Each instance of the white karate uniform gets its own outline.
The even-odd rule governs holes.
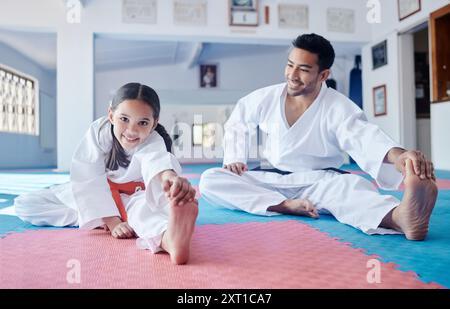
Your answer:
[[[274,168],[293,173],[288,175],[261,171],[249,171],[240,176],[221,168],[210,169],[203,173],[199,186],[202,196],[212,203],[235,209],[239,209],[258,215],[276,215],[277,213],[266,211],[268,207],[277,205],[287,199],[308,199],[316,206],[319,212],[333,215],[338,221],[355,227],[369,234],[398,233],[389,229],[379,228],[381,221],[400,201],[394,197],[380,194],[372,183],[361,176],[322,170],[326,168],[339,168],[344,162],[343,152],[348,152],[361,168],[373,177],[382,189],[397,189],[404,177],[390,164],[383,163],[384,157],[391,148],[400,146],[375,125],[368,122],[362,110],[346,97],[323,83],[319,95],[313,103],[290,128],[285,115],[286,83],[260,89],[239,100],[225,127],[224,146],[224,165],[236,162],[247,163],[251,138],[257,125],[266,136],[266,142],[263,155],[270,165],[262,168]]]
[[[167,151],[163,139],[156,131],[152,132],[144,142],[128,153],[130,161],[129,167],[111,171],[106,169],[106,159],[112,146],[111,124],[105,116],[94,122],[78,146],[73,157],[70,174],[71,182],[20,196],[15,199],[15,211],[20,218],[35,225],[62,226],[78,226],[85,229],[93,229],[104,225],[103,217],[121,216],[113,199],[107,178],[116,183],[141,182],[145,183],[145,190],[137,191],[131,195],[121,194],[122,201],[127,212],[128,222],[138,236],[137,243],[140,248],[149,249],[153,252],[157,252],[161,250],[160,246],[163,232],[167,229],[169,203],[162,189],[161,183],[155,176],[164,170],[173,169],[177,174],[181,173],[181,168],[175,157]]]

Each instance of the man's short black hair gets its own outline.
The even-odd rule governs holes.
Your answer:
[[[330,69],[334,62],[335,54],[334,50],[331,44],[328,40],[321,36],[314,33],[306,34],[299,36],[294,40],[292,42],[293,47],[306,50],[310,52],[318,55],[318,60],[319,70],[322,71],[328,69]]]

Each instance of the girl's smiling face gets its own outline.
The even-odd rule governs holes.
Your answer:
[[[117,106],[115,110],[109,109],[108,115],[110,121],[113,126],[113,131],[116,138],[125,150],[131,150],[146,140],[146,139],[156,127],[158,120],[154,118],[154,112],[150,105],[141,100],[125,100]]]

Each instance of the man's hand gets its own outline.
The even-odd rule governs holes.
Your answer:
[[[236,174],[241,176],[244,172],[248,171],[248,168],[246,164],[238,162],[237,162],[226,165],[225,165],[222,167]]]
[[[436,180],[434,173],[433,163],[426,158],[422,152],[413,150],[409,150],[403,152],[397,156],[394,162],[396,169],[405,174],[406,160],[411,159],[416,176],[417,175],[422,179],[427,179],[425,178]]]

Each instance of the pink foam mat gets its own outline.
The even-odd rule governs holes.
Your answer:
[[[183,174],[180,176],[190,179],[200,179],[201,175],[202,174],[196,173],[189,173],[185,174]]]
[[[446,189],[446,190],[450,189],[450,180],[448,179],[438,179],[437,178],[436,183],[439,189]]]
[[[394,264],[380,262],[379,283],[369,283],[367,279],[369,271],[374,274],[375,265],[368,268],[368,261],[378,257],[365,255],[362,250],[355,249],[307,225],[294,221],[215,225],[197,226],[193,239],[191,260],[188,265],[178,266],[171,264],[168,255],[163,253],[154,255],[148,251],[136,249],[135,240],[117,240],[100,230],[89,231],[75,230],[43,230],[12,234],[0,240],[0,288],[440,288],[437,284],[429,284],[419,281],[414,272],[403,272],[395,268]]]

